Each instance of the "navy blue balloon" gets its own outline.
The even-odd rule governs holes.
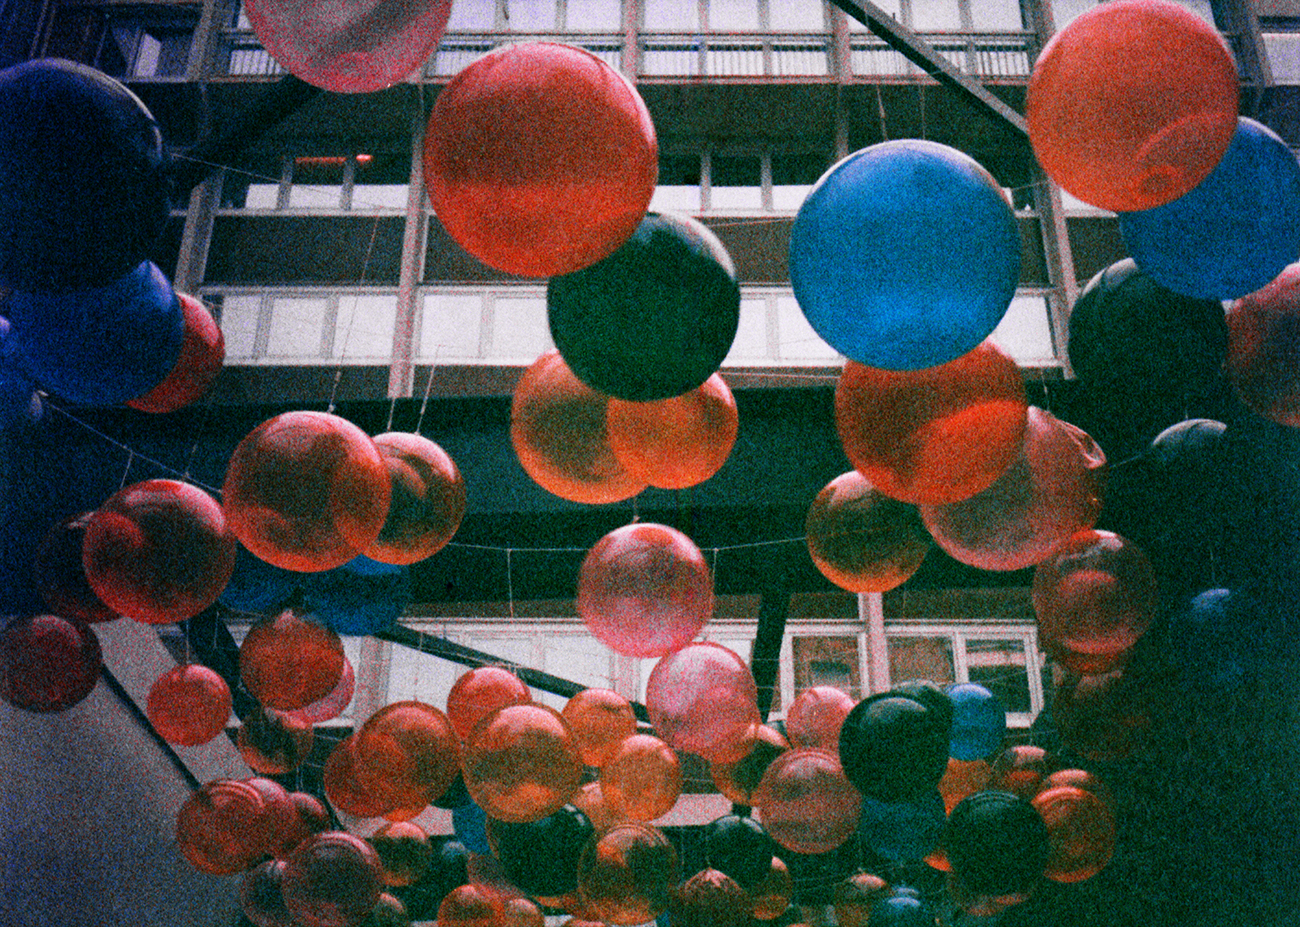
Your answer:
[[[1267,614],[1259,603],[1244,593],[1224,588],[1203,591],[1171,614],[1165,637],[1165,656],[1174,671],[1182,694],[1197,699],[1207,696],[1217,697],[1240,691],[1258,677],[1267,665],[1273,642],[1270,625]]]
[[[286,606],[297,590],[303,574],[281,568],[265,562],[251,553],[240,544],[237,548],[235,567],[230,580],[219,596],[219,601],[232,610],[257,615],[276,614]]]
[[[921,369],[949,362],[978,346],[999,323],[1013,298],[1020,274],[1021,244],[1015,215],[997,182],[984,168],[964,153],[937,143],[913,139],[886,142],[860,150],[834,165],[814,186],[796,216],[790,246],[790,276],[796,298],[812,328],[830,345],[846,357],[870,366],[896,370]]]
[[[43,402],[35,390],[35,385],[25,373],[0,363],[0,429],[5,429],[33,424],[39,421],[43,415]]]
[[[409,567],[381,563],[361,555],[340,567],[306,576],[303,580],[304,607],[315,615],[316,620],[342,635],[369,635],[390,626],[400,618],[412,599]]]
[[[1124,242],[1138,266],[1164,288],[1195,298],[1222,300],[1239,298],[1270,283],[1286,266],[1300,259],[1300,163],[1281,138],[1268,128],[1243,116],[1220,164],[1201,184],[1177,200],[1149,210],[1120,214],[1119,221]]]
[[[11,292],[2,307],[12,327],[5,348],[14,363],[44,388],[74,402],[95,405],[115,405],[148,392],[171,372],[179,355],[184,333],[183,311],[169,280],[153,262],[145,261],[108,285],[68,291]]]
[[[486,834],[486,815],[482,808],[471,801],[466,804],[454,809],[452,813],[453,829],[457,839],[471,852],[483,855],[492,855],[492,850]]]
[[[987,688],[975,683],[959,683],[948,687],[946,691],[954,707],[953,726],[950,735],[949,755],[956,760],[969,761],[981,759],[1001,750],[1007,729],[1005,707]]]
[[[910,801],[888,802],[864,797],[858,831],[863,846],[878,855],[892,861],[902,863],[922,860],[939,846],[946,820],[946,811],[942,797],[936,789]]]

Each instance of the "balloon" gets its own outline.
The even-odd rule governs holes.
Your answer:
[[[845,720],[856,704],[855,700],[844,691],[832,686],[814,686],[800,692],[791,703],[786,714],[786,731],[793,745],[816,747],[838,754],[841,729]]]
[[[439,905],[452,888],[468,883],[467,861],[469,852],[463,844],[453,837],[431,836],[430,841],[433,852],[430,866],[419,880],[410,886],[396,888],[395,892],[403,901],[412,917],[417,920],[431,920],[436,916]]]
[[[622,819],[638,821],[651,821],[667,813],[676,804],[682,788],[681,764],[672,748],[658,738],[645,734],[634,734],[624,740],[601,769],[599,779],[604,799],[611,810]]]
[[[220,373],[225,359],[224,339],[220,328],[207,308],[195,297],[182,293],[176,293],[183,319],[183,335],[179,354],[170,372],[157,385],[142,395],[126,400],[126,406],[148,413],[168,413],[189,405],[205,394]]]
[[[597,831],[587,815],[572,805],[566,805],[552,814],[533,822],[513,823],[491,820],[488,826],[488,836],[495,855],[500,861],[507,878],[520,889],[533,896],[557,896],[576,891],[578,864],[581,852]]]
[[[453,810],[453,824],[456,837],[470,852],[482,855],[492,855],[492,850],[486,832],[486,815],[478,805],[471,801]]]
[[[482,885],[469,883],[457,887],[448,892],[439,906],[436,921],[439,927],[497,927],[504,913],[503,901],[496,892]]]
[[[771,762],[781,753],[790,748],[790,744],[780,732],[768,725],[760,725],[748,750],[741,758],[733,762],[711,763],[710,768],[711,778],[719,792],[736,804],[752,806],[752,794]]]
[[[714,233],[696,219],[679,215],[650,213],[616,252],[587,268],[552,278],[548,283],[547,300],[550,334],[567,365],[583,383],[621,401],[648,402],[683,396],[701,387],[719,369],[735,338],[739,322],[740,294],[734,263]]]
[[[796,299],[813,329],[838,352],[859,363],[894,370],[915,370],[947,363],[976,348],[998,324],[1011,302],[1020,275],[1021,243],[1014,214],[996,179],[966,154],[935,142],[908,139],[883,142],[853,153],[826,172],[805,198],[792,227],[790,250],[790,277]]]
[[[475,802],[492,818],[515,823],[533,821],[552,814],[569,801],[580,786],[583,768],[575,738],[561,715],[547,706],[536,704],[515,704],[501,708],[486,717],[477,725],[462,754],[462,767],[466,786]]]
[[[158,124],[144,103],[121,83],[83,64],[55,58],[30,61],[0,71],[0,235],[0,286],[33,292],[104,286],[140,263],[163,228],[168,210],[161,134]]]
[[[781,754],[768,768],[753,796],[759,819],[773,840],[792,852],[808,854],[828,853],[846,842],[856,830],[860,817],[862,796],[845,776],[838,759],[831,753],[814,748],[800,747]]]
[[[306,82],[336,93],[366,93],[381,90],[396,84],[424,65],[436,48],[448,23],[451,0],[439,0],[413,5],[386,0],[335,2],[315,7],[311,16],[302,16],[302,9],[287,0],[247,0],[244,9],[259,41],[280,66]]]
[[[35,583],[50,613],[91,623],[115,620],[119,616],[98,597],[87,581],[83,559],[84,537],[94,512],[86,512],[63,519],[51,528],[36,549],[32,568]]]
[[[32,712],[61,712],[82,701],[96,685],[103,665],[101,648],[97,637],[88,625],[78,619],[46,615],[20,615],[3,618],[0,627],[0,698],[11,705]]]
[[[748,895],[733,879],[715,869],[705,869],[693,875],[672,894],[668,913],[674,927],[746,927],[751,921],[751,902]]]
[[[390,564],[411,564],[430,557],[444,547],[456,533],[465,513],[466,493],[464,481],[455,463],[439,445],[417,434],[385,433],[373,439],[388,471],[391,487],[390,505],[387,518],[377,540],[364,553],[371,559]]]
[[[65,291],[13,291],[3,304],[4,314],[12,325],[5,349],[19,368],[46,389],[78,404],[117,405],[157,387],[174,367],[181,349],[184,331],[183,313],[169,279],[152,262],[144,261],[104,285]]]
[[[545,927],[545,916],[540,908],[527,898],[510,898],[503,903],[502,927]]]
[[[236,874],[252,867],[275,843],[274,820],[266,813],[267,802],[262,793],[248,781],[222,779],[207,783],[187,798],[177,813],[176,836],[178,846],[185,859],[198,871],[220,876]]]
[[[1003,896],[1030,892],[1041,879],[1049,851],[1047,827],[1035,808],[1026,800],[1008,792],[982,791],[966,798],[952,812],[943,835],[943,847],[952,866],[952,875],[965,890],[978,895]]]
[[[906,582],[919,568],[932,544],[915,507],[881,494],[859,471],[853,470],[836,477],[820,491],[809,508],[804,526],[810,556],[817,569],[831,582],[850,592],[885,592]]]
[[[420,879],[430,866],[433,859],[433,849],[424,830],[412,822],[388,822],[367,839],[379,857],[381,869],[380,877],[385,886],[402,886],[409,885]]]
[[[286,714],[297,720],[312,724],[328,721],[340,716],[352,702],[355,688],[355,670],[345,654],[343,672],[338,683],[332,691],[322,698],[298,709],[288,710]]]
[[[1013,462],[1024,437],[1027,408],[1023,380],[1015,361],[987,340],[967,353],[944,364],[919,370],[886,370],[848,361],[836,382],[835,407],[837,431],[849,461],[880,492],[904,502],[934,504],[959,501],[989,487]]]
[[[954,559],[980,569],[1006,571],[1021,569],[1040,562],[1078,531],[1092,528],[1100,514],[1106,459],[1101,447],[1084,431],[1035,407],[1030,407],[1024,443],[1018,458],[990,488],[962,502],[920,508],[921,517],[934,540]]]
[[[332,823],[329,813],[319,799],[312,795],[302,792],[289,792],[289,800],[294,809],[295,819],[281,835],[279,848],[271,851],[282,858],[313,834],[320,833],[331,829]]]
[[[973,761],[987,758],[1001,749],[1007,731],[1005,707],[986,687],[975,683],[960,683],[947,687],[946,692],[954,707],[954,721],[950,737],[949,756],[960,761]]]
[[[711,616],[714,602],[712,576],[701,552],[685,534],[664,525],[638,522],[610,531],[588,551],[579,571],[576,610],[593,635],[618,653],[640,657],[663,656],[679,650],[693,640]]]
[[[1198,704],[1243,690],[1259,677],[1267,660],[1268,645],[1258,632],[1261,606],[1253,597],[1238,590],[1216,588],[1203,591],[1171,612],[1163,639],[1163,654],[1174,673],[1178,691]]]
[[[865,796],[887,802],[914,799],[934,789],[946,771],[952,719],[917,699],[893,691],[871,696],[859,702],[844,720],[840,734],[839,755],[846,776]]]
[[[273,855],[287,854],[311,834],[303,834],[304,822],[297,805],[291,795],[280,783],[262,776],[255,776],[242,780],[255,788],[263,798],[264,806],[263,814],[267,824],[266,842],[261,852]]]
[[[781,916],[790,905],[794,889],[793,882],[788,866],[778,857],[773,855],[767,876],[749,891],[753,904],[753,917],[758,920],[773,920]]]
[[[1169,0],[1123,0],[1089,9],[1053,37],[1037,58],[1029,83],[1026,115],[1032,151],[1049,176],[1073,195],[1100,208],[1115,211],[1150,209],[1186,194],[1205,179],[1225,155],[1238,119],[1238,73],[1230,49],[1215,29],[1191,11]]]
[[[169,743],[176,745],[193,746],[208,742],[224,731],[232,709],[232,694],[226,681],[212,669],[199,664],[185,664],[167,671],[152,684],[147,699],[146,713],[155,730]]]
[[[867,927],[877,903],[888,897],[890,893],[889,884],[880,876],[859,870],[834,886],[833,906],[838,924],[842,927]]]
[[[629,822],[617,824],[587,844],[579,859],[578,884],[581,901],[598,919],[614,925],[637,925],[649,922],[668,909],[671,890],[679,878],[678,856],[672,844],[661,831],[649,825]]]
[[[220,504],[200,488],[177,480],[155,479],[125,487],[109,498],[91,518],[84,537],[83,560],[87,580],[103,603],[123,615],[149,624],[166,624],[190,618],[214,603],[232,574],[236,556],[236,541]]]
[[[599,769],[609,760],[623,740],[636,733],[636,720],[634,712],[628,700],[612,690],[599,688],[587,688],[570,697],[561,713],[575,735],[584,764]]]
[[[606,423],[609,398],[591,389],[575,377],[557,351],[547,351],[525,371],[513,394],[511,417],[511,440],[523,470],[542,488],[567,500],[588,504],[602,504],[630,498],[645,488],[645,483],[630,474],[615,455],[610,445]]]
[[[232,456],[223,486],[223,503],[234,534],[254,555],[274,565],[299,572],[317,572],[346,564],[376,540],[387,516],[391,491],[387,470],[373,441],[355,425],[329,413],[299,411],[285,413],[261,423],[240,442]]]
[[[926,793],[913,801],[899,802],[884,802],[869,798],[862,798],[861,817],[857,829],[862,845],[877,855],[896,862],[906,863],[924,859],[939,846],[946,821],[946,812],[941,795],[936,790]]]
[[[382,892],[367,919],[363,921],[364,927],[411,927],[412,921],[403,903],[395,896],[386,892]]]
[[[1300,428],[1300,341],[1295,334],[1300,326],[1300,262],[1287,266],[1269,285],[1232,303],[1227,315],[1228,339],[1226,370],[1237,395],[1242,402],[1259,414],[1282,425]]]
[[[1068,883],[1083,881],[1097,874],[1109,863],[1115,848],[1116,824],[1111,810],[1103,800],[1087,791],[1069,786],[1056,786],[1039,793],[1032,801],[1033,806],[1043,818],[1047,827],[1049,851],[1044,874],[1053,881]]]
[[[1125,246],[1140,268],[1165,288],[1197,299],[1234,299],[1263,288],[1288,265],[1300,258],[1300,165],[1284,141],[1269,128],[1241,116],[1225,156],[1204,181],[1183,196],[1157,208],[1120,214],[1119,223]]]
[[[239,898],[240,906],[245,916],[257,927],[294,927],[294,921],[284,904],[282,889],[283,874],[286,863],[282,860],[272,858],[247,871],[240,881]]]
[[[327,831],[308,838],[287,857],[282,887],[287,910],[306,927],[350,927],[361,924],[377,903],[381,889],[381,867],[378,854],[364,839],[342,831]]]
[[[1051,707],[1051,714],[1064,747],[1086,760],[1101,761],[1123,760],[1139,753],[1148,746],[1152,723],[1150,699],[1141,689],[1135,678],[1125,675],[1121,667],[1102,674],[1081,677],[1069,676],[1056,686]]]
[[[1045,777],[1055,769],[1056,761],[1043,748],[1026,744],[1016,744],[1004,750],[993,762],[990,776],[987,784],[988,790],[1009,792],[1027,800],[1031,799],[1038,792]]]
[[[947,770],[938,785],[938,790],[944,802],[945,812],[949,814],[958,803],[972,793],[988,789],[992,774],[992,764],[986,759],[964,761],[949,757]]]
[[[237,548],[235,566],[230,580],[219,596],[219,601],[231,610],[252,614],[267,615],[280,613],[296,592],[301,578],[299,573],[274,566],[256,557],[241,544]]]
[[[1085,674],[1105,673],[1123,661],[1154,620],[1159,600],[1155,576],[1146,555],[1135,545],[1112,532],[1089,530],[1075,535],[1035,569],[1031,599],[1037,618],[1039,643],[1052,658],[1067,669]]]
[[[477,724],[488,715],[505,706],[527,704],[532,701],[531,689],[516,675],[503,666],[488,665],[470,669],[461,675],[453,685],[447,696],[447,716],[457,737],[463,742],[468,742]]]
[[[282,775],[298,768],[310,755],[315,738],[311,723],[288,712],[260,708],[246,714],[237,736],[237,746],[245,762],[254,770],[265,775]]]
[[[549,277],[582,269],[611,254],[634,232],[646,211],[657,180],[658,148],[650,115],[635,87],[619,72],[582,48],[534,41],[497,48],[463,69],[439,92],[425,135],[423,169],[433,210],[451,237],[474,257],[499,270],[524,276]]]
[[[442,795],[457,775],[459,754],[458,743],[452,726],[446,715],[435,707],[413,699],[388,704],[371,715],[354,735],[354,762],[358,778],[370,788],[381,795],[392,808],[420,809]]]
[[[910,895],[899,894],[877,900],[870,912],[872,927],[931,927],[936,921],[935,913],[925,906],[919,898]]]
[[[760,721],[756,700],[756,686],[750,669],[738,655],[721,645],[709,642],[691,643],[657,661],[647,681],[645,702],[651,725],[663,740],[676,749],[697,754],[711,762],[735,762],[747,753]]]
[[[403,615],[412,598],[409,568],[382,563],[362,555],[337,568],[307,575],[303,582],[303,607],[319,621],[339,634],[361,636],[373,634],[394,624]]]
[[[708,866],[724,873],[744,889],[753,889],[762,883],[770,873],[775,847],[766,830],[753,818],[737,814],[727,814],[716,819],[704,827],[704,858]]]
[[[240,677],[247,690],[266,707],[281,710],[300,709],[328,695],[339,683],[343,672],[344,654],[340,638],[333,631],[303,619],[289,609],[277,616],[261,619],[249,630],[240,647],[239,656]]]
[[[610,446],[618,460],[632,476],[658,488],[683,489],[699,485],[713,476],[728,459],[738,435],[739,421],[734,397],[723,378],[715,372],[702,385],[680,396],[649,402],[633,402],[612,398],[607,408],[607,426]]]

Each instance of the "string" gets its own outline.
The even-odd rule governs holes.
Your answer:
[[[591,548],[585,547],[509,547],[485,545],[452,541],[444,546],[448,548],[455,547],[471,550],[478,550],[510,554],[520,552],[533,554],[548,553],[584,553]],[[714,567],[716,571],[716,558],[719,551],[728,551],[786,544],[807,544],[807,536],[800,536],[707,548],[712,552],[714,559]]]
[[[352,311],[344,335],[343,342],[339,349],[339,362],[335,375],[327,410],[331,415],[335,409],[335,402],[342,375],[347,346],[358,313],[360,294],[354,294]],[[376,216],[373,221],[371,234],[363,263],[358,285],[365,284],[381,218]]]
[[[888,141],[886,113],[883,102],[883,98],[880,84],[876,83],[875,89],[877,105],[879,116],[882,141]]]
[[[513,620],[515,617],[515,608],[513,583],[512,560],[513,549],[507,548],[505,552],[507,575],[508,599],[509,617]]]
[[[430,367],[415,430],[415,434],[421,434],[422,425],[429,401],[432,383],[437,369],[438,352],[435,349],[435,354]]]
[[[397,402],[397,398],[393,397],[390,402],[390,407],[387,419],[387,423],[385,429],[386,433],[392,431],[395,409]]]

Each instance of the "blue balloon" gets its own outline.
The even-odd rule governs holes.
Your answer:
[[[1120,229],[1127,248],[1139,267],[1164,288],[1195,298],[1222,300],[1238,298],[1266,286],[1288,265],[1300,259],[1300,163],[1284,142],[1267,127],[1243,116],[1223,160],[1201,184],[1185,195],[1156,209],[1120,214]]]
[[[896,370],[921,369],[949,362],[978,346],[1000,322],[1014,295],[1020,274],[1021,244],[1015,214],[995,179],[964,152],[923,140],[898,140],[863,148],[833,166],[810,191],[794,222],[790,248],[790,276],[797,301],[815,332],[840,353],[865,365]]]
[[[1200,593],[1184,606],[1171,613],[1167,631],[1165,656],[1177,674],[1177,679],[1184,695],[1197,699],[1207,696],[1216,697],[1240,691],[1257,678],[1268,664],[1272,637],[1270,623],[1263,607],[1249,595],[1224,588],[1215,588]]]
[[[1007,729],[1005,707],[987,688],[975,683],[959,683],[948,687],[946,691],[954,706],[954,719],[951,731],[949,755],[956,760],[969,761],[981,759],[1001,750]]]
[[[114,405],[147,393],[170,373],[178,358],[184,334],[183,311],[169,280],[154,263],[146,261],[106,286],[67,291],[11,292],[2,307],[11,327],[4,349],[20,368],[43,387],[73,402],[96,405]]]
[[[903,802],[884,802],[864,796],[858,832],[862,845],[883,858],[902,863],[922,860],[938,847],[946,821],[946,811],[942,797],[937,790],[932,790],[913,801]]]
[[[409,569],[405,566],[386,564],[361,556],[338,568],[308,575],[303,579],[304,605],[320,623],[343,635],[369,635],[389,626],[399,619],[412,598]]]
[[[42,418],[44,409],[42,401],[31,379],[22,372],[0,362],[0,430],[34,424]]]
[[[901,893],[879,901],[872,907],[869,922],[873,927],[934,927],[936,920],[935,913],[927,908],[915,895]]]
[[[258,615],[278,613],[289,601],[297,590],[303,574],[283,569],[265,562],[253,555],[242,544],[237,547],[235,567],[231,579],[219,597],[219,601],[232,610]]]
[[[486,813],[473,801],[454,809],[452,814],[453,828],[457,839],[471,852],[483,855],[493,855],[486,833]]]

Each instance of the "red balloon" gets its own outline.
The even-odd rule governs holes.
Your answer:
[[[884,592],[903,584],[919,569],[932,544],[915,506],[891,498],[876,490],[862,474],[855,470],[834,478],[815,498],[807,514],[805,530],[810,557],[817,568],[827,579],[851,593]]]
[[[606,803],[598,780],[584,784],[571,798],[571,803],[588,817],[597,832],[601,832],[619,822],[621,818]],[[555,907],[562,907],[562,905],[549,905]]]
[[[281,568],[303,572],[318,572],[341,566],[375,543],[387,517],[391,493],[390,480],[381,454],[367,435],[348,421],[327,413],[300,411],[281,414],[259,425],[237,445],[228,468],[223,490],[223,502],[230,525],[241,542],[258,558]]]
[[[652,486],[665,489],[683,489],[703,483],[720,469],[731,453],[738,435],[739,419],[734,397],[722,377],[715,372],[699,387],[680,396],[652,402],[631,402],[611,397],[607,412],[607,425],[610,445],[615,455],[631,475]]]
[[[291,792],[288,797],[295,811],[295,818],[290,827],[281,833],[281,842],[278,850],[272,851],[279,857],[285,856],[310,836],[331,829],[332,823],[325,806],[314,796],[301,792]]]
[[[314,741],[314,732],[311,724],[287,712],[281,712],[270,709],[260,709],[247,713],[237,735],[237,746],[245,762],[254,770],[265,775],[281,775],[298,768],[309,757]]]
[[[342,675],[338,683],[330,693],[318,700],[298,709],[288,710],[287,715],[308,724],[320,723],[331,720],[341,715],[352,701],[355,688],[355,672],[351,663],[345,655]]]
[[[622,741],[636,733],[636,716],[628,700],[610,689],[588,688],[569,698],[562,711],[563,716],[574,733],[584,764],[598,769],[603,766],[618,748]]]
[[[50,613],[91,623],[115,620],[120,616],[105,604],[90,586],[86,578],[83,554],[85,532],[95,512],[85,512],[65,519],[52,527],[37,548],[33,565],[34,581]]]
[[[357,770],[354,746],[355,734],[345,738],[336,745],[327,758],[322,775],[322,786],[326,796],[333,806],[344,813],[362,818],[383,816],[394,809],[391,798],[372,789],[360,777]]]
[[[167,742],[177,745],[192,746],[209,742],[225,730],[232,709],[232,695],[228,685],[220,675],[208,667],[197,664],[185,664],[169,670],[154,682],[148,695],[146,713],[153,726]]]
[[[1158,604],[1158,589],[1154,572],[1143,550],[1112,532],[1089,530],[1075,535],[1036,568],[1031,597],[1037,618],[1040,646],[1057,662],[1069,670],[1088,676],[1106,672],[1121,663],[1154,621]]]
[[[794,883],[787,864],[778,857],[773,856],[768,873],[759,884],[749,891],[753,906],[753,917],[758,920],[773,920],[785,913],[791,902],[794,892]],[[847,923],[840,919],[841,926]]]
[[[578,866],[578,890],[586,912],[590,912],[599,921],[619,925],[646,924],[668,909],[671,890],[679,879],[679,861],[673,845],[660,830],[645,824],[629,822],[615,825],[588,843],[581,855]]]
[[[187,294],[177,293],[184,320],[184,333],[179,355],[171,372],[150,391],[125,403],[129,407],[148,413],[168,413],[189,405],[206,393],[222,369],[225,357],[224,339],[220,328],[210,313],[200,300]]]
[[[541,704],[516,704],[499,709],[478,723],[464,750],[462,766],[466,788],[475,802],[488,816],[506,822],[521,823],[539,820],[555,812],[568,803],[580,787],[583,767],[576,740],[560,713]]]
[[[391,487],[390,505],[386,521],[376,541],[364,551],[365,556],[383,563],[402,565],[414,563],[433,555],[446,545],[458,530],[466,509],[466,493],[464,481],[455,463],[438,444],[417,434],[387,433],[374,438],[374,444],[382,455],[389,475]]]
[[[471,882],[454,888],[445,895],[439,906],[436,922],[440,927],[499,927],[504,913],[503,901],[497,892],[485,886]]]
[[[943,365],[917,370],[885,370],[847,361],[836,386],[835,407],[837,429],[848,460],[881,493],[912,504],[938,504],[959,501],[987,488],[1015,461],[1024,434],[1027,406],[1022,376],[1013,360],[987,340],[968,353]]]
[[[103,665],[100,644],[94,632],[83,621],[48,615],[8,616],[0,630],[0,697],[15,707],[35,712],[56,712],[65,710],[82,701],[96,685]]]
[[[856,704],[856,700],[842,690],[832,686],[814,686],[799,693],[787,710],[786,731],[792,745],[819,748],[838,755],[840,730],[846,717]]]
[[[515,389],[512,400],[511,441],[522,467],[540,487],[560,497],[583,504],[601,504],[625,500],[645,489],[645,482],[631,475],[615,455],[610,445],[606,421],[609,398],[589,388],[575,377],[556,350],[546,352],[526,370]]]
[[[289,609],[277,616],[264,618],[251,627],[240,646],[239,663],[241,680],[250,693],[266,707],[281,710],[300,709],[326,696],[338,685],[343,673],[344,655],[341,641],[334,631],[299,617]]]
[[[539,907],[527,898],[519,897],[504,900],[501,927],[545,927],[545,916]]]
[[[773,727],[765,724],[757,728],[756,735],[745,755],[733,762],[710,764],[711,779],[720,793],[736,804],[753,806],[752,795],[772,761],[791,746],[785,737]]]
[[[617,653],[640,657],[662,656],[680,649],[694,639],[713,612],[712,576],[701,552],[689,538],[673,528],[653,523],[634,523],[611,531],[589,550],[579,572],[576,609],[591,633]]]
[[[262,863],[247,872],[241,880],[239,896],[241,911],[257,927],[296,927],[295,923],[284,904],[282,884],[285,861],[274,859]]]
[[[277,855],[297,847],[302,826],[302,821],[297,807],[289,792],[276,781],[262,776],[255,776],[242,780],[259,791],[264,803],[263,814],[267,822],[266,843],[261,850],[266,854]],[[292,840],[292,845],[285,847]]]
[[[781,754],[768,768],[754,794],[757,817],[772,838],[782,846],[797,853],[814,854],[830,852],[844,843],[856,832],[862,808],[862,795],[846,778],[838,760],[833,754],[816,748],[800,747]]]
[[[223,779],[207,783],[187,799],[178,811],[176,823],[176,837],[181,853],[194,868],[213,875],[231,875],[249,869],[275,844],[275,821],[267,812],[266,797],[249,781]]]
[[[101,601],[120,614],[149,624],[167,624],[194,616],[216,601],[233,574],[237,542],[220,504],[200,488],[183,482],[161,479],[144,481],[124,488],[108,499],[91,518],[84,540],[83,559],[87,580]]]
[[[1294,335],[1300,324],[1300,262],[1288,266],[1267,286],[1234,302],[1227,313],[1228,339],[1226,370],[1240,400],[1261,415],[1282,425],[1300,428],[1300,343]]]
[[[1212,25],[1171,0],[1114,0],[1089,9],[1053,37],[1037,58],[1028,89],[1026,117],[1031,145],[1046,174],[1075,196],[1102,209],[1117,211],[1147,210],[1167,203],[1194,189],[1220,162],[1236,129],[1238,116],[1238,73],[1230,48]]]
[[[1055,688],[1051,712],[1063,744],[1076,754],[1086,759],[1101,761],[1122,760],[1146,750],[1153,721],[1149,704],[1150,697],[1138,680],[1128,676],[1119,668],[1102,674],[1078,677],[1070,674]]]
[[[395,809],[420,809],[440,797],[458,774],[459,751],[456,736],[446,715],[436,707],[412,700],[389,704],[373,714],[354,735],[355,767],[359,778],[377,792]]]
[[[944,803],[946,813],[950,814],[959,803],[971,794],[990,788],[990,780],[993,774],[992,764],[986,759],[966,761],[950,758],[944,775],[937,787]]]
[[[858,871],[835,885],[833,893],[833,906],[838,924],[842,927],[868,927],[872,909],[878,901],[890,896],[890,886],[884,879],[877,875],[863,871]]]
[[[1042,781],[1056,766],[1056,760],[1042,748],[1025,744],[1009,747],[994,760],[987,786],[989,790],[1009,791],[1029,801],[1040,790]]]
[[[1050,851],[1044,874],[1056,882],[1071,883],[1083,881],[1097,874],[1108,864],[1114,853],[1116,837],[1116,824],[1112,811],[1102,799],[1087,791],[1069,786],[1057,786],[1039,793],[1031,802],[1047,824]]]
[[[287,909],[305,927],[354,927],[363,923],[377,903],[381,891],[380,862],[377,853],[364,839],[342,831],[327,831],[308,838],[288,856],[283,877],[282,889]]]
[[[1006,571],[1021,569],[1039,563],[1077,532],[1092,528],[1100,515],[1107,457],[1089,434],[1041,409],[1030,407],[1024,442],[1018,458],[991,487],[968,499],[950,505],[920,506],[921,517],[935,541],[953,558],[980,569]]]
[[[611,810],[622,819],[637,821],[651,821],[665,814],[673,808],[680,796],[682,785],[681,763],[672,748],[658,738],[647,734],[634,734],[623,741],[600,771],[600,783],[603,797]]]
[[[424,830],[417,825],[409,822],[390,822],[380,827],[368,840],[379,856],[381,864],[381,878],[385,886],[402,886],[409,885],[419,880],[433,862],[434,850]]]
[[[751,922],[752,902],[749,895],[729,876],[715,869],[707,868],[693,875],[673,893],[669,911],[672,924],[681,927],[744,927]]]
[[[750,669],[736,653],[715,642],[692,643],[662,658],[653,669],[647,682],[645,701],[651,723],[658,735],[676,749],[697,754],[710,762],[723,763],[735,762],[749,752],[761,721],[756,703],[757,689]]]
[[[518,676],[503,666],[489,665],[471,669],[461,675],[453,685],[447,696],[447,716],[456,735],[462,743],[468,741],[478,722],[498,709],[510,705],[529,704],[532,700],[531,690]]]
[[[430,117],[424,145],[424,175],[433,209],[450,236],[471,254],[494,268],[522,276],[548,277],[580,270],[611,254],[630,237],[645,214],[657,181],[658,151],[653,122],[642,98],[625,76],[584,49],[536,41],[494,49],[462,70],[439,94]]]

